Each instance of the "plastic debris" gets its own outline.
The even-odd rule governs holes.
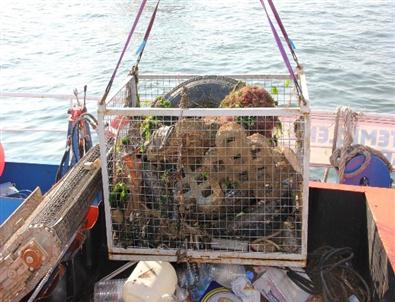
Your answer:
[[[193,301],[190,298],[190,296],[188,290],[177,285],[176,287],[176,291],[175,295],[177,299],[177,301],[182,302],[188,302]]]
[[[224,301],[229,302],[244,302],[228,289],[222,286],[218,283],[214,281],[212,281],[207,289],[207,290],[199,301],[200,302],[220,302]]]
[[[18,193],[19,192],[15,186],[10,182],[0,183],[0,197],[4,197],[13,195]]]
[[[187,292],[189,296],[191,301],[198,301],[204,293],[208,287],[211,281],[211,274],[210,272],[211,268],[209,264],[186,263],[186,264],[179,267],[177,271],[178,280],[178,284],[181,289],[186,290],[182,293],[184,294]],[[176,294],[177,294],[182,290],[178,290]],[[187,298],[186,301],[190,301]]]
[[[243,302],[260,302],[260,298],[261,294],[254,288],[247,276],[240,276],[233,281],[231,282],[231,286],[232,290],[237,296],[241,298]]]
[[[213,277],[213,281],[214,280],[223,286],[227,288],[231,288],[232,286],[232,281],[238,278],[239,277],[245,277],[246,273],[244,266],[240,265],[224,264],[217,264],[212,266],[211,273]]]
[[[263,273],[260,278],[256,280],[253,284],[255,289],[259,291],[269,302],[304,302],[308,300],[311,295],[304,291],[293,282],[287,275],[286,270],[270,267],[260,268]],[[305,278],[309,277],[303,272],[297,272]]]

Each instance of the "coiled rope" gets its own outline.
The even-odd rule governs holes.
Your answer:
[[[341,118],[343,121],[343,146],[335,149],[330,157],[330,164],[338,170],[340,183],[346,178],[350,178],[359,174],[366,169],[370,162],[373,154],[374,155],[381,159],[387,166],[390,172],[392,170],[392,166],[388,159],[379,151],[368,146],[357,144],[353,144],[355,131],[358,118],[361,113],[354,112],[350,107],[342,106],[337,109],[336,122],[336,128],[337,130]],[[345,173],[346,163],[357,155],[363,155],[365,159],[361,166],[356,171]],[[336,144],[338,137],[338,131],[335,131],[333,140]]]

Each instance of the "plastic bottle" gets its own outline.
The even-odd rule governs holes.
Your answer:
[[[191,295],[193,301],[199,301],[209,286],[211,281],[212,281],[212,277],[211,272],[212,266],[208,264],[199,264],[198,267],[198,279],[196,284],[195,287],[192,287]]]
[[[122,292],[124,284],[126,280],[127,279],[114,279],[110,280],[102,281],[96,283],[94,287],[94,302],[121,302],[123,301],[122,296]]]
[[[176,290],[176,294],[175,294],[177,301],[182,302],[188,302],[192,301],[189,294],[188,290],[177,285]]]
[[[187,263],[184,269],[178,270],[178,278],[179,292],[184,294],[179,300],[181,301],[190,299],[193,301],[199,301],[207,289],[210,284],[212,280],[211,271],[211,265],[205,264]],[[185,297],[185,290],[190,293],[190,297]],[[180,290],[184,290],[182,293]]]
[[[126,281],[123,287],[123,295],[124,302],[158,302],[168,299],[165,297],[172,297],[175,291],[177,282],[177,276],[174,268],[169,262],[157,261],[140,261],[132,273]]]
[[[223,286],[227,288],[231,288],[231,282],[239,277],[243,277],[247,274],[246,273],[244,266],[240,265],[224,264],[217,264],[212,266],[211,271],[211,275],[213,279],[214,280]]]

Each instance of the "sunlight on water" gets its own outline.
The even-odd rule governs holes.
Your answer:
[[[136,11],[139,1],[53,1],[45,0],[25,1],[3,0],[0,15],[0,64],[0,86],[2,91],[66,93],[70,94],[75,87],[81,89],[87,83],[89,94],[102,94],[117,60]],[[354,109],[395,113],[395,54],[393,48],[395,41],[394,1],[390,0],[313,1],[282,0],[276,2],[284,23],[297,48],[297,53],[306,70],[313,108],[325,108],[334,109],[339,105],[351,105]],[[140,66],[141,72],[160,72],[212,74],[229,73],[286,73],[285,68],[275,44],[265,16],[258,0],[223,0],[219,1],[185,0],[162,0],[157,20]],[[51,100],[47,102],[22,99],[1,99],[0,128],[35,126],[43,128],[66,129],[66,113],[69,102]],[[6,146],[9,160],[21,160],[55,162],[59,160],[65,143],[63,135],[40,132],[29,136],[24,133],[2,132],[0,136]],[[136,49],[140,43],[155,1],[149,0],[147,8],[117,79],[121,81],[134,62]],[[95,111],[94,102],[89,109]]]

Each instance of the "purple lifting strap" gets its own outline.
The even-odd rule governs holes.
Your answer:
[[[138,65],[140,61],[142,56],[147,42],[151,31],[155,20],[160,0],[158,0],[154,10],[152,14],[151,18],[146,31],[144,37],[143,41],[141,45],[137,51],[138,56],[136,64],[136,66]]]
[[[116,66],[113,72],[104,94],[100,102],[100,105],[104,103],[108,95],[116,75],[118,69],[126,52],[132,36],[138,23],[143,11],[146,4],[147,0],[143,0],[141,4],[138,12],[134,21],[131,29],[128,35],[127,39],[120,56]]]
[[[278,24],[281,30],[289,48],[296,63],[299,65],[297,57],[294,51],[294,47],[292,42],[290,39],[284,26],[272,0],[267,0],[270,6]]]
[[[263,0],[260,0],[261,3],[264,9],[270,25],[273,34],[278,47],[284,62],[289,72],[290,76],[293,80],[298,94],[301,99],[304,100],[303,97],[302,92],[296,77],[294,73],[290,62],[287,55],[280,38],[272,22],[265,5]]]

